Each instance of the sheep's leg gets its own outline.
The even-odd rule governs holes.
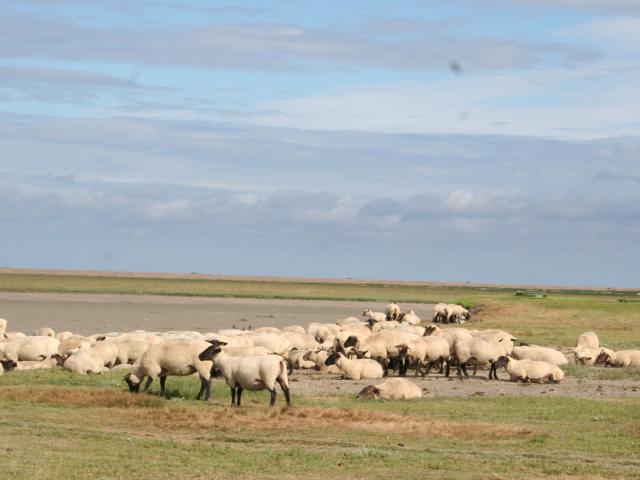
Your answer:
[[[239,407],[241,406],[241,397],[243,392],[243,388],[241,387],[237,387],[236,406]]]
[[[450,360],[447,359],[445,362],[446,366],[445,373],[445,377],[449,377],[450,373]]]
[[[143,389],[143,393],[144,391],[146,393],[149,389],[154,379],[153,377],[149,376],[147,379],[147,380]]]
[[[161,376],[160,379],[160,383],[161,389],[160,394],[161,396],[165,396],[165,390],[166,376]]]
[[[290,393],[289,389],[287,385],[283,380],[278,378],[277,381],[279,384],[282,390],[285,397],[287,406],[289,407],[291,406]]]
[[[441,358],[439,361],[439,374],[443,374],[444,372],[444,359]]]
[[[230,387],[231,393],[231,406],[233,407],[235,406],[236,396],[236,388],[234,387]]]
[[[383,377],[387,377],[388,375],[388,359],[383,359],[382,364],[383,369],[384,373],[383,372]]]
[[[431,370],[432,366],[432,362],[428,361],[430,362],[427,362],[427,365],[425,374],[428,376]],[[423,376],[425,376],[424,373]]]
[[[469,375],[466,369],[466,362],[459,364],[459,369],[462,369],[462,373],[463,372],[465,377],[469,377]]]
[[[275,387],[271,389],[269,389],[270,393],[270,401],[269,406],[271,407],[275,405],[276,397],[277,393],[276,392]]]
[[[477,371],[478,366],[477,362],[474,365],[473,375],[475,378]]]
[[[405,360],[407,359],[400,358],[399,361],[399,376],[403,377],[405,376],[408,369],[408,362]]]
[[[204,400],[207,401],[209,401],[211,394],[211,378],[207,379],[204,379],[204,380],[206,387],[205,392],[205,396]]]
[[[200,389],[196,397],[196,400],[200,400],[205,392],[206,386],[205,382],[206,382],[205,378],[201,375],[199,375],[199,380],[200,378],[201,384]]]

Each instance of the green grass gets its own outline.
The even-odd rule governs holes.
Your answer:
[[[560,475],[595,478],[640,478],[640,399],[587,400],[568,398],[512,397],[423,400],[412,402],[361,402],[349,397],[302,398],[294,396],[294,409],[266,409],[267,394],[247,392],[245,408],[228,409],[228,390],[216,380],[211,403],[193,402],[198,383],[194,378],[168,380],[173,399],[168,401],[152,395],[126,393],[120,374],[81,377],[61,371],[16,372],[0,377],[0,444],[5,452],[3,466],[6,479],[106,478],[111,479],[230,478],[389,478],[401,474],[403,478],[552,478]]]

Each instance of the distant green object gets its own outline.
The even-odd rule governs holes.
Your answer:
[[[515,292],[515,296],[521,296],[533,298],[546,298],[546,293],[542,292],[535,292],[519,290]]]

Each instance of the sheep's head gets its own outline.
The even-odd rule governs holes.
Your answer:
[[[496,362],[495,363],[496,368],[506,368],[508,364],[511,359],[509,356],[500,356]]]
[[[15,369],[17,366],[17,362],[16,362],[13,360],[2,360],[0,363],[1,363],[3,368],[5,371],[9,371]]]
[[[370,310],[369,309],[365,309],[363,312],[362,316],[367,316],[370,312]]]
[[[366,386],[363,390],[358,393],[357,398],[364,399],[379,399],[380,397],[380,393],[381,393],[379,389],[372,385]]]
[[[397,350],[398,350],[400,358],[401,357],[405,357],[408,353],[408,349],[409,349],[408,345],[404,344],[398,344],[400,345],[396,345]]]
[[[336,364],[337,360],[342,357],[342,354],[338,352],[334,352],[329,355],[325,361],[325,365],[328,366],[335,364]]]
[[[406,315],[406,313],[404,312],[402,312],[398,315],[397,320],[401,322],[404,318]]]
[[[228,344],[225,342],[219,341],[215,339],[211,340],[206,341],[212,345],[200,353],[198,357],[200,361],[212,361],[215,357],[217,355],[221,352],[221,347]]]
[[[132,372],[128,372],[124,379],[127,384],[129,388],[130,392],[136,393],[139,392],[140,387],[142,380],[136,375]]]
[[[344,342],[343,347],[344,345],[344,348],[352,347],[356,347],[358,344],[358,340],[357,336],[353,335],[350,335]]]
[[[610,365],[612,356],[611,356],[610,352],[609,352],[604,349],[602,349],[596,359],[595,363],[605,363],[606,365]]]
[[[438,331],[438,327],[434,325],[428,325],[425,329],[423,336],[430,336],[434,334],[434,333]]]
[[[70,355],[70,353],[62,354],[57,353],[53,355],[52,354],[51,358],[55,359],[58,366],[63,366],[65,362]]]

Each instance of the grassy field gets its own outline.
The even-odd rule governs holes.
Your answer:
[[[441,399],[412,402],[362,402],[348,397],[294,398],[294,409],[266,409],[267,394],[247,392],[246,405],[239,409],[227,408],[228,390],[217,380],[212,401],[205,405],[192,400],[199,384],[194,378],[168,380],[171,401],[154,395],[130,394],[124,388],[121,374],[80,377],[61,371],[40,372],[17,372],[0,377],[0,443],[5,451],[3,470],[6,478],[23,479],[98,478],[102,479],[245,478],[387,478],[397,476],[404,478],[640,478],[640,399],[581,400],[569,398],[517,397]]]

